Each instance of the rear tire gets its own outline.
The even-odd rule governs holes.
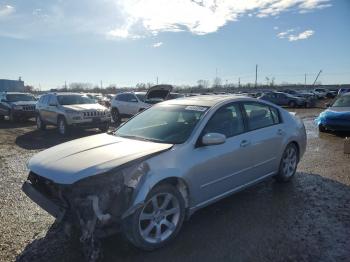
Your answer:
[[[145,205],[137,210],[123,221],[123,231],[126,237],[134,246],[147,251],[155,250],[164,246],[174,239],[180,230],[185,217],[185,202],[180,192],[173,186],[168,184],[164,184],[156,187],[149,193],[145,201]]]
[[[275,177],[278,182],[287,182],[291,180],[295,174],[296,172],[299,159],[298,154],[298,150],[297,146],[293,143],[290,143],[286,148],[283,153],[279,168],[278,174]]]
[[[58,118],[57,125],[59,134],[63,136],[67,135],[68,131],[68,127],[65,119],[63,116],[59,116]]]

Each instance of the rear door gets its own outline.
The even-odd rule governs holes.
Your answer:
[[[248,133],[250,142],[251,153],[250,157],[254,159],[254,165],[253,175],[255,180],[268,175],[278,170],[283,143],[283,139],[286,132],[279,113],[278,109],[269,105],[257,102],[243,102],[242,105],[248,129]]]

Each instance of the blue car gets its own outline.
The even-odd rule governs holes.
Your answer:
[[[350,131],[350,93],[346,93],[338,98],[328,109],[320,113],[317,119],[316,117],[316,122],[318,126],[320,132],[333,131]]]

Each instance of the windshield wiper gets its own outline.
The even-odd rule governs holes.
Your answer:
[[[119,135],[116,133],[114,134],[120,137],[132,139],[144,141],[155,142],[161,143],[165,143],[164,141],[155,139],[142,137],[130,135]]]

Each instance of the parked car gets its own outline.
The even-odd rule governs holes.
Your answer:
[[[326,94],[327,93],[318,91],[314,90],[309,91],[316,95],[318,99],[325,99],[326,98]]]
[[[284,93],[287,93],[293,96],[297,97],[301,97],[305,99],[306,99],[306,107],[311,107],[315,106],[317,98],[318,97],[314,94],[313,93],[302,90],[295,91],[297,90],[286,89],[288,90],[283,90]]]
[[[313,90],[316,92],[318,92],[323,94],[325,98],[333,98],[337,95],[335,94],[329,90],[324,88],[317,88]]]
[[[4,120],[6,115],[9,119],[9,120],[14,122],[20,119],[23,120],[35,117],[35,106],[37,102],[35,97],[32,95],[27,93],[11,92],[0,93],[0,120]]]
[[[118,94],[112,99],[111,106],[111,111],[112,117],[114,122],[120,123],[121,119],[130,117],[150,107],[154,104],[167,100],[170,93],[172,89],[172,85],[157,85],[152,87],[146,92],[126,92]]]
[[[346,93],[350,93],[350,88],[340,88],[338,91],[338,95],[342,95]]]
[[[37,128],[41,130],[45,130],[47,125],[54,125],[58,127],[58,130],[61,135],[65,135],[70,127],[91,128],[98,128],[104,132],[108,130],[111,118],[109,109],[99,104],[94,100],[81,94],[71,93],[51,93],[41,96],[36,106],[36,118]]]
[[[307,106],[307,102],[305,98],[300,97],[296,97],[286,93],[280,92],[269,92],[271,93],[266,93],[259,97],[259,99],[271,102],[277,105],[283,106],[296,107],[305,107]]]
[[[114,132],[87,137],[61,144],[41,152],[34,156],[28,163],[30,171],[28,179],[23,186],[23,190],[31,199],[56,218],[79,228],[82,235],[81,240],[88,246],[85,250],[91,251],[100,237],[122,231],[130,242],[141,249],[152,250],[163,246],[173,239],[179,231],[185,218],[190,216],[196,211],[221,199],[271,177],[281,182],[287,182],[293,177],[306,148],[306,132],[302,121],[287,111],[268,102],[247,97],[210,95],[164,101],[158,104],[132,118]]]
[[[316,120],[318,127],[320,132],[333,131],[350,131],[350,92],[337,98],[335,102],[326,110],[321,113]]]

